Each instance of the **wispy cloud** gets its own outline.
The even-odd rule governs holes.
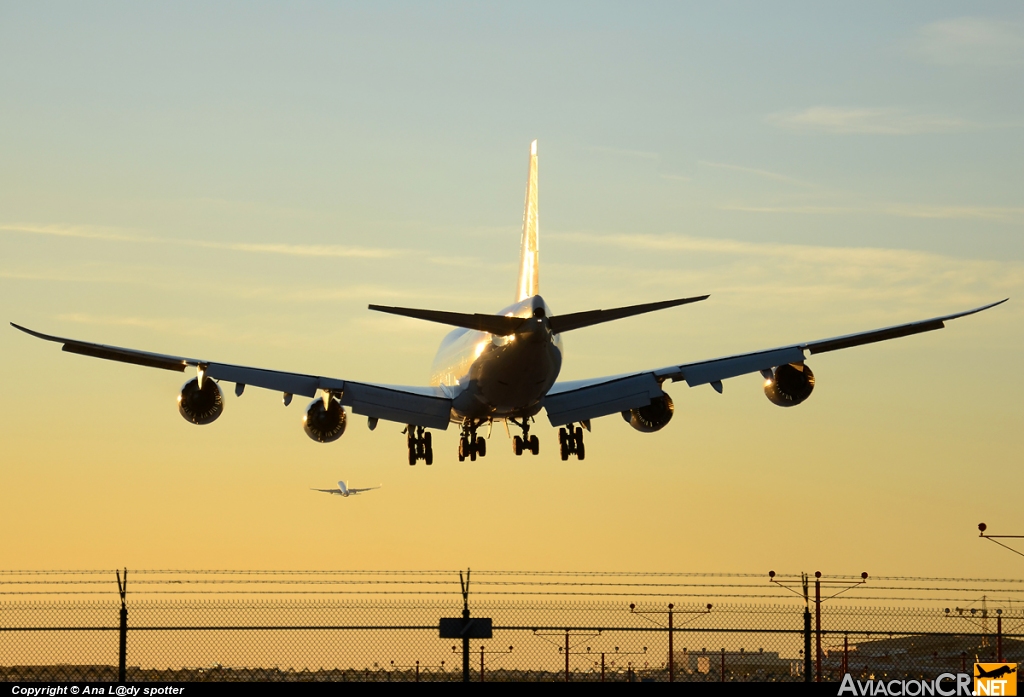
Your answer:
[[[851,214],[880,215],[908,218],[939,219],[975,219],[1008,222],[1017,220],[1024,216],[1024,207],[966,206],[942,206],[922,204],[875,204],[856,206],[799,205],[766,206],[735,204],[719,206],[719,210],[737,211],[759,213],[813,215],[847,215]]]
[[[1024,64],[1024,22],[1000,20],[982,17],[960,17],[933,22],[919,29],[910,43],[911,52],[923,61],[938,65],[987,67],[1006,66],[1018,66]]]
[[[582,232],[549,233],[549,237],[577,246],[604,246],[644,253],[646,257],[669,258],[673,261],[636,268],[623,259],[618,264],[589,271],[582,264],[573,275],[595,275],[608,281],[628,276],[641,280],[645,286],[663,286],[673,292],[711,292],[715,302],[742,308],[778,307],[779,303],[796,302],[808,310],[854,299],[884,303],[872,310],[905,314],[917,306],[923,313],[951,311],[1024,292],[1024,263],[1013,261],[966,259],[916,250],[773,243],[674,235],[623,234],[611,235]],[[1010,311],[1020,314],[1015,305]]]
[[[699,159],[698,164],[708,167],[736,171],[757,176],[763,178],[790,183],[805,187],[814,187],[814,184],[783,174],[767,170],[731,164],[700,160]]]
[[[770,122],[780,127],[796,130],[812,130],[838,134],[906,135],[947,132],[971,128],[971,124],[960,118],[931,114],[912,113],[904,109],[892,108],[859,108],[824,106],[815,106],[803,110],[775,113],[767,117]]]
[[[164,238],[133,234],[115,229],[84,225],[68,226],[56,225],[4,224],[0,227],[2,232],[74,238],[142,244],[157,244],[209,249],[217,249],[253,253],[319,257],[370,258],[388,258],[410,253],[403,250],[337,245],[312,245],[281,243],[251,243],[208,241],[186,239]]]
[[[656,160],[660,158],[659,153],[637,150],[616,148],[600,146],[590,146],[588,149],[593,152],[633,158],[652,160]]]

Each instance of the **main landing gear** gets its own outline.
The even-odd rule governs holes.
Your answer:
[[[478,457],[484,457],[486,454],[486,441],[484,437],[477,435],[477,429],[480,424],[474,420],[465,420],[462,426],[462,433],[459,445],[458,458],[461,463],[468,457],[471,461],[475,461]]]
[[[560,428],[559,432],[560,454],[563,461],[567,461],[570,455],[575,454],[580,461],[584,460],[585,456],[585,448],[583,438],[583,428],[578,426],[574,427],[570,424],[569,426]]]
[[[516,456],[521,456],[524,451],[528,451],[535,455],[539,455],[539,441],[536,435],[529,435],[530,422],[529,417],[525,417],[521,423],[509,418],[509,421],[522,429],[523,433],[522,437],[516,435],[513,439],[513,449]]]
[[[415,465],[418,460],[424,460],[427,465],[432,465],[433,461],[432,444],[432,438],[430,433],[426,431],[424,427],[409,425],[404,432],[407,434],[408,457],[410,466]]]

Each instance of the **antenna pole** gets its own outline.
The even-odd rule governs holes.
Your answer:
[[[124,685],[126,681],[126,661],[127,627],[128,613],[126,605],[127,568],[123,569],[123,579],[120,572],[115,570],[121,603],[120,613],[119,638],[118,684]]]
[[[467,568],[465,580],[460,570],[460,583],[464,604],[464,608],[462,613],[464,629],[468,628],[470,617],[470,611],[468,607],[468,598],[470,574],[470,569]],[[462,648],[463,658],[463,682],[467,683],[470,682],[470,640],[468,636],[468,632],[465,632],[462,640],[463,644]]]

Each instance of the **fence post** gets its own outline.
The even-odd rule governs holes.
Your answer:
[[[127,569],[124,569],[123,581],[120,572],[115,571],[117,578],[118,587],[121,603],[120,613],[119,636],[118,679],[118,684],[124,684],[126,681],[126,654],[128,613],[126,605],[126,595]]]
[[[568,682],[570,681],[570,668],[569,653],[570,649],[569,640],[569,629],[565,629],[565,681]]]
[[[843,665],[843,673],[849,673],[848,654],[848,634],[844,634],[844,642]]]
[[[812,682],[811,655],[811,614],[809,607],[805,607],[804,620],[804,682]]]
[[[721,669],[720,682],[725,682],[726,678],[725,677],[725,669],[726,649],[722,647],[721,652]]]
[[[816,608],[815,612],[816,620],[816,657],[815,661],[816,669],[816,673],[815,682],[821,682],[822,676],[822,670],[821,623],[821,602],[820,583],[821,571],[815,572],[815,598]]]
[[[668,641],[669,653],[668,662],[669,682],[674,682],[674,663],[673,640],[673,609],[674,605],[671,602],[668,606]]]
[[[1003,662],[1002,637],[1001,614],[1001,609],[997,611],[997,662]]]

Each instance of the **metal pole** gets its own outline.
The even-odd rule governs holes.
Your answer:
[[[843,666],[843,672],[844,674],[849,672],[848,657],[848,635],[844,635],[844,643]]]
[[[1003,662],[1002,639],[1001,613],[997,615],[997,662]]]
[[[419,662],[417,659],[416,663],[415,682],[419,682]]]
[[[460,583],[464,600],[463,620],[463,631],[467,632],[470,619],[470,612],[468,606],[469,569],[467,569],[466,579],[463,584],[462,575],[460,571]],[[470,682],[470,641],[468,637],[464,635],[462,640],[463,642],[462,650],[463,656],[463,682],[467,683]]]
[[[816,622],[816,675],[815,682],[821,682],[822,674],[822,670],[821,661],[822,657],[821,638],[821,606],[820,583],[821,571],[815,573],[816,578],[815,582]]]
[[[570,630],[566,629],[565,640],[565,681],[568,682],[570,681],[570,677],[569,650],[570,650],[569,643],[569,631]]]
[[[605,653],[601,653],[601,682],[605,682]]]
[[[121,601],[119,631],[118,683],[123,685],[126,681],[126,654],[128,613],[126,605],[126,594],[127,570],[125,567],[124,572],[123,582],[120,573],[116,572],[118,584],[119,593]]]
[[[673,640],[673,609],[674,605],[671,602],[668,606],[668,631],[669,629],[668,639],[669,653],[668,662],[669,682],[674,682],[674,663]]]
[[[811,614],[809,608],[805,608],[804,619],[804,682],[811,682],[812,678],[811,663]]]
[[[721,669],[720,682],[725,682],[725,662],[726,652],[725,648],[721,648]]]
[[[484,663],[484,656],[485,650],[483,645],[481,645],[480,650],[480,682],[485,682]]]

